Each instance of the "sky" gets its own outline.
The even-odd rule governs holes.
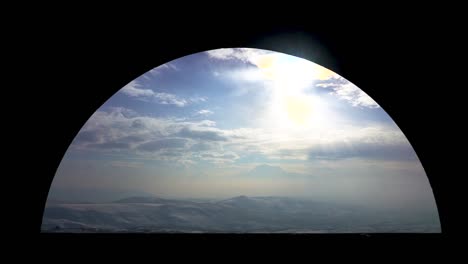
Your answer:
[[[395,123],[375,101],[350,81],[319,65],[303,59],[281,53],[256,49],[231,48],[213,50],[189,55],[156,67],[130,82],[102,105],[83,126],[65,154],[52,184],[49,199],[107,201],[133,195],[153,195],[162,197],[201,198],[223,198],[241,195],[254,196],[291,196],[396,208],[436,208],[432,190],[421,164],[407,139]]]

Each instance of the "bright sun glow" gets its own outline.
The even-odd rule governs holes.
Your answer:
[[[285,99],[285,106],[288,117],[297,124],[304,125],[310,118],[312,111],[312,106],[310,100],[307,100],[307,98],[299,97],[287,96]]]
[[[282,130],[286,129],[290,131],[297,129],[305,131],[309,128],[325,127],[326,119],[324,115],[331,114],[327,112],[326,105],[319,97],[314,95],[314,91],[310,89],[312,83],[317,80],[323,80],[328,79],[334,76],[333,72],[325,68],[306,60],[294,58],[278,54],[268,54],[257,57],[254,62],[259,69],[263,77],[274,82],[272,83],[272,97],[269,112],[269,119],[275,128]]]

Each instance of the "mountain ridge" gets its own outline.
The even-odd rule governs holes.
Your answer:
[[[128,197],[113,203],[83,204],[53,204],[45,207],[42,228],[42,232],[205,232],[212,233],[284,232],[305,233],[328,232],[432,232],[439,230],[437,224],[425,221],[426,217],[415,214],[409,218],[394,212],[391,214],[378,212],[364,208],[355,208],[344,205],[338,206],[332,203],[320,203],[310,200],[304,200],[285,197],[251,197],[243,195],[213,202],[194,202],[187,200],[172,200],[155,197]]]

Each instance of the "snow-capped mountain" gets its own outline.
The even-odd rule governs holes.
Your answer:
[[[376,211],[349,206],[283,197],[249,197],[241,195],[236,197],[212,202],[197,202],[185,200],[177,200],[154,197],[131,197],[108,203],[82,204],[73,204],[69,203],[59,204],[48,204],[45,209],[42,227],[43,232],[202,232],[217,233],[286,232],[301,233],[336,232],[434,232],[438,225],[422,221],[420,216],[413,217],[383,214]]]

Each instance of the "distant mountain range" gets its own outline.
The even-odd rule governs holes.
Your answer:
[[[192,233],[196,232],[221,233],[337,233],[357,232],[361,233],[384,232],[440,232],[439,225],[430,220],[434,217],[423,215],[400,215],[396,212],[377,211],[355,207],[283,197],[255,197],[239,196],[223,200],[207,202],[184,200],[168,199],[148,197],[130,197],[109,203],[90,204],[66,203],[52,203],[47,205],[44,214],[42,226],[42,232],[153,232],[158,233],[175,232]]]
[[[113,202],[114,203],[166,203],[171,201],[171,200],[155,197],[143,196],[145,197],[130,197],[118,200]]]

